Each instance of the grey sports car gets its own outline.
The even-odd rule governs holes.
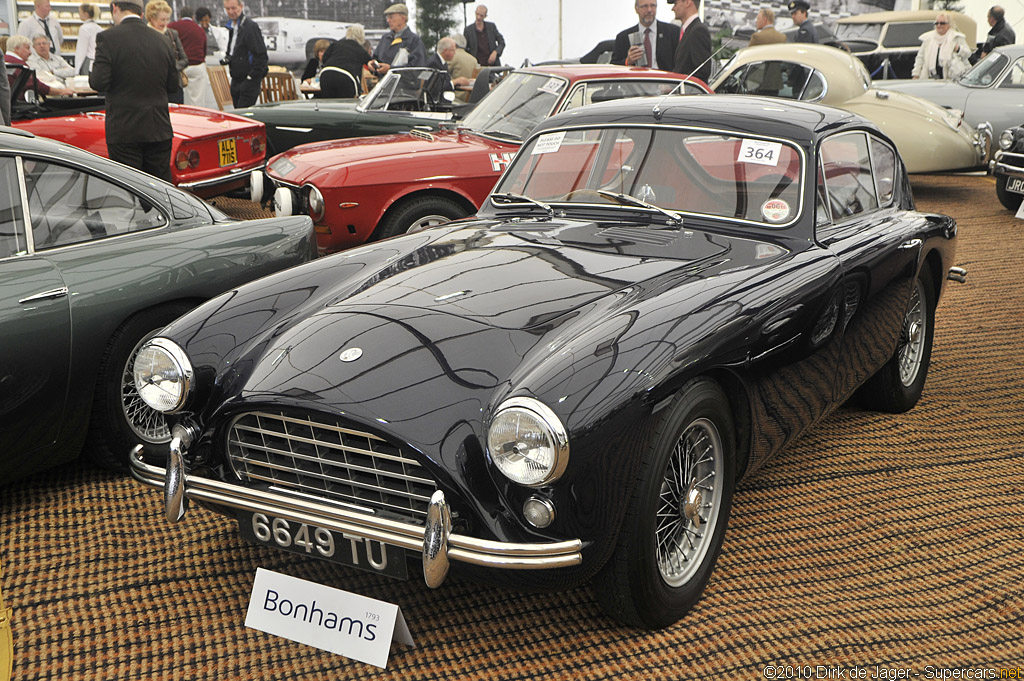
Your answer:
[[[150,447],[170,440],[163,416],[139,401],[129,370],[138,347],[163,326],[207,299],[254,279],[309,260],[316,255],[312,224],[308,217],[236,221],[194,196],[146,174],[73,147],[0,126],[0,330],[0,485],[75,457],[84,446],[96,462],[110,468],[127,468],[126,447],[141,444]]]
[[[923,98],[948,109],[956,109],[963,112],[965,121],[973,127],[985,122],[990,123],[994,134],[998,135],[1001,131],[1019,125],[1024,118],[1024,45],[1000,46],[978,63],[958,80],[879,80],[874,82],[874,88],[894,90]]]

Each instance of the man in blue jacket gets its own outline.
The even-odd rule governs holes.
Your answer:
[[[390,30],[381,39],[373,53],[373,58],[369,63],[370,68],[376,75],[384,75],[391,67],[414,66],[425,66],[427,62],[427,54],[421,38],[408,27],[408,9],[404,3],[396,3],[385,9],[385,17]]]

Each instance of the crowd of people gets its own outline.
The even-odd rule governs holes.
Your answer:
[[[50,0],[34,0],[34,13],[20,22],[17,34],[7,39],[0,77],[0,117],[10,125],[9,91],[21,69],[30,72],[23,90],[45,95],[71,95],[70,78],[86,74],[91,87],[106,96],[108,143],[110,157],[169,180],[171,129],[167,106],[169,102],[215,107],[205,63],[208,57],[223,48],[234,108],[255,105],[268,69],[268,53],[259,25],[246,14],[242,0],[222,0],[228,37],[225,45],[219,45],[208,8],[181,8],[178,21],[171,21],[172,9],[165,0],[114,0],[110,5],[114,26],[104,31],[97,23],[98,6],[82,2],[73,66],[62,55],[64,31],[50,7]],[[483,67],[500,65],[506,42],[483,4],[475,7],[474,20],[460,33],[440,39],[429,55],[422,39],[410,27],[407,4],[394,3],[383,12],[388,30],[374,47],[370,44],[361,25],[353,24],[339,40],[319,40],[301,78],[306,83],[318,83],[322,97],[355,97],[362,91],[363,75],[381,76],[396,66],[429,66],[448,70],[458,98],[465,100],[475,73]],[[633,0],[638,23],[616,34],[611,63],[675,71],[709,81],[713,60],[711,31],[699,18],[701,0],[670,0],[675,22],[657,20],[657,0]],[[1016,42],[1000,5],[988,11],[989,30],[986,41],[973,50],[945,12],[937,14],[933,30],[923,35],[912,78],[955,78],[998,46]],[[790,0],[786,7],[796,29],[792,41],[811,43],[820,41],[808,0]],[[775,12],[767,6],[758,12],[750,45],[785,42],[787,37],[775,28]]]

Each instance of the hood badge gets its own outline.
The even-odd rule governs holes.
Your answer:
[[[344,362],[351,362],[360,358],[363,353],[362,349],[357,347],[346,348],[339,356],[339,359]]]

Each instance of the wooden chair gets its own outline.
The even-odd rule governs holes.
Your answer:
[[[230,90],[230,81],[227,74],[226,67],[222,65],[215,66],[206,66],[214,96],[220,110],[223,111],[226,105],[232,105],[233,101]]]
[[[269,72],[263,79],[261,87],[261,91],[260,102],[264,103],[288,100],[295,100],[300,98],[295,85],[295,81],[292,75],[286,72]]]

